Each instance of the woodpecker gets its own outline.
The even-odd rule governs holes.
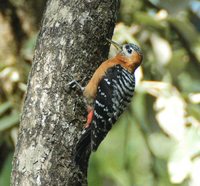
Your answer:
[[[95,72],[87,85],[83,90],[83,94],[90,106],[88,106],[88,112],[87,123],[85,127],[85,131],[79,140],[76,146],[75,159],[76,164],[78,164],[80,168],[83,168],[88,161],[91,152],[96,151],[98,147],[117,120],[126,108],[130,102],[134,92],[135,86],[135,79],[134,74],[135,70],[139,67],[142,62],[143,56],[141,49],[136,45],[131,43],[122,45],[110,40],[108,41],[120,50],[115,57],[107,60],[101,64]]]

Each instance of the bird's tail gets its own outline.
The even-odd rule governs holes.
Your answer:
[[[87,128],[85,132],[81,137],[78,142],[76,146],[75,153],[75,160],[76,166],[77,164],[82,171],[87,171],[88,162],[91,152],[91,126]]]

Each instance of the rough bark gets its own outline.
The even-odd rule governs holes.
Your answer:
[[[39,185],[53,185],[57,186],[64,185],[68,186],[87,185],[86,176],[74,165],[73,160],[74,147],[82,131],[86,111],[84,105],[82,98],[82,93],[77,90],[72,90],[68,84],[71,80],[70,76],[72,76],[84,86],[91,75],[99,64],[107,58],[109,47],[105,39],[111,38],[116,20],[119,4],[119,0],[112,0],[108,1],[100,0],[48,0],[46,8],[38,37],[32,68],[29,78],[26,97],[24,103],[17,145],[13,160],[12,181],[12,185],[20,186]]]

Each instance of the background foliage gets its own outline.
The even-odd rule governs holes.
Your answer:
[[[129,108],[121,117],[101,145],[98,151],[92,155],[89,168],[89,185],[96,186],[200,186],[200,180],[199,176],[200,164],[200,59],[200,2],[195,0],[122,0],[119,19],[112,39],[120,43],[131,42],[137,43],[143,49],[144,57],[142,67],[136,71],[137,82],[135,95]],[[14,0],[6,0],[0,3],[0,129],[0,185],[5,186],[9,185],[12,156],[16,142],[20,111],[21,111],[23,96],[25,92],[28,73],[30,69],[35,44],[45,0]],[[111,47],[110,57],[116,53],[115,49]]]

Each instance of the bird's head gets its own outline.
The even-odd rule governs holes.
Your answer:
[[[122,62],[127,69],[129,69],[129,71],[134,72],[138,66],[142,63],[143,57],[142,50],[137,45],[130,43],[122,45],[119,44],[111,40],[106,39],[110,42],[110,43],[114,45],[118,50],[119,48],[119,52],[116,56],[116,58]]]

